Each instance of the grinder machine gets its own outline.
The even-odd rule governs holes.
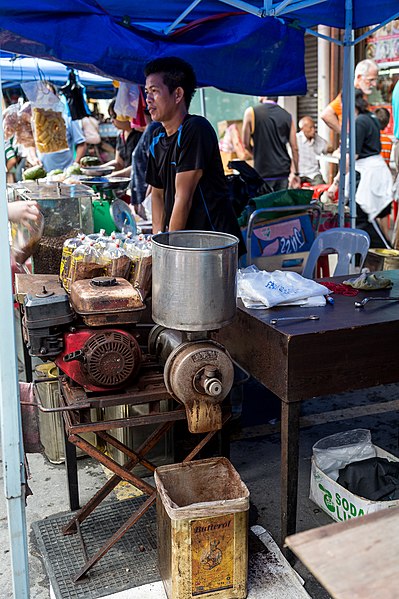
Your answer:
[[[211,338],[211,333],[232,321],[236,308],[237,239],[231,235],[213,232],[189,231],[156,234],[153,238],[153,275],[152,316],[156,325],[150,333],[148,352],[140,348],[137,325],[142,318],[145,308],[140,292],[123,278],[101,277],[74,281],[70,298],[61,286],[55,291],[48,291],[45,286],[37,293],[28,293],[25,298],[23,327],[25,338],[30,354],[45,360],[54,360],[63,376],[67,376],[70,386],[80,386],[88,394],[115,394],[133,382],[148,354],[155,356],[164,369],[164,381],[169,394],[184,405],[190,432],[198,433],[220,429],[222,425],[221,404],[233,385],[233,363],[226,349]]]

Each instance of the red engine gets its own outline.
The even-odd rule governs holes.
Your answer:
[[[112,388],[120,388],[130,381],[136,374],[140,366],[142,358],[139,344],[133,335],[125,331],[117,329],[103,329],[99,330],[87,329],[79,329],[78,331],[64,334],[64,349],[55,360],[58,367],[69,377],[78,384],[90,391],[108,391]]]

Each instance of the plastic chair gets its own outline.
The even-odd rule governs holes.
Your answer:
[[[288,206],[277,206],[260,208],[254,211],[250,216],[247,224],[246,239],[247,254],[244,266],[248,266],[254,264],[260,269],[273,270],[277,269],[282,270],[293,270],[297,272],[302,272],[303,266],[314,238],[316,237],[321,215],[321,207],[317,204],[299,204]],[[276,217],[283,218],[284,216],[288,217],[307,215],[309,221],[309,225],[312,230],[311,235],[304,249],[287,253],[280,253],[269,257],[264,256],[254,257],[252,254],[252,237],[254,232],[255,226],[260,224],[271,225],[275,222]],[[267,218],[273,217],[270,221]]]
[[[356,254],[360,255],[360,269],[363,265],[370,245],[370,236],[364,231],[359,229],[341,228],[335,228],[320,233],[313,243],[309,253],[308,259],[302,273],[305,278],[313,278],[314,273],[319,257],[324,253],[330,250],[338,254],[338,261],[334,273],[335,276],[349,274],[349,270],[352,259]]]

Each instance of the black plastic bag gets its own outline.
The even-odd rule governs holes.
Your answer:
[[[68,82],[63,86],[59,90],[66,98],[72,120],[79,120],[91,115],[91,113],[87,105],[85,97],[85,87],[79,83],[76,77],[76,74],[72,69],[69,74]]]
[[[392,462],[380,457],[375,457],[348,464],[345,468],[339,470],[338,484],[355,494],[373,501],[386,501],[399,499],[399,462]]]

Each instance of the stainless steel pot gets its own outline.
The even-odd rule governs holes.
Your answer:
[[[153,268],[152,313],[153,319],[156,323],[169,328],[186,331],[203,331],[219,329],[232,321],[236,311],[236,277],[238,257],[238,239],[233,235],[216,232],[194,231],[177,231],[158,234],[153,237]]]

